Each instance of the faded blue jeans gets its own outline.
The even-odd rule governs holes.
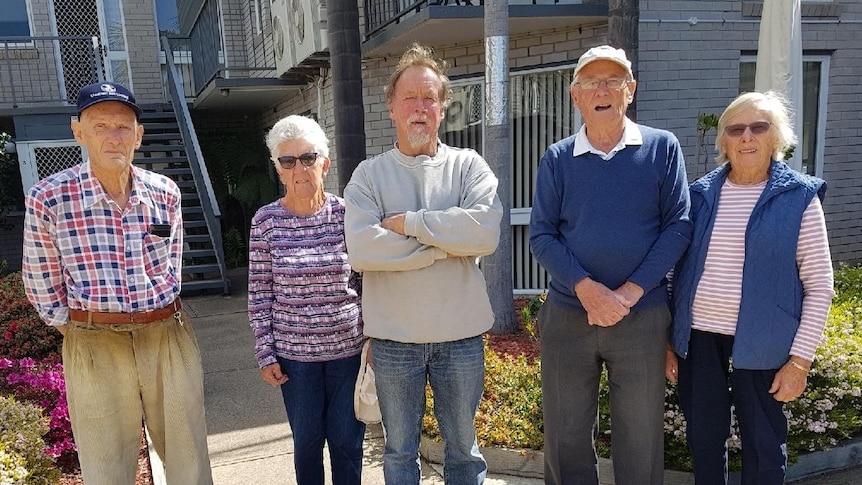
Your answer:
[[[385,432],[384,475],[386,485],[411,485],[420,483],[419,449],[422,421],[425,409],[425,385],[429,381],[434,395],[434,410],[444,443],[444,482],[448,485],[475,485],[483,483],[487,470],[487,465],[478,448],[474,424],[475,414],[483,392],[484,370],[484,349],[481,335],[457,341],[422,344],[414,344],[372,339],[372,358],[377,390]]]

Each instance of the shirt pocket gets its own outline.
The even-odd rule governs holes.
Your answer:
[[[170,238],[166,237],[162,237],[150,234],[145,234],[143,240],[143,261],[146,274],[150,277],[164,276],[169,271],[170,265]]]

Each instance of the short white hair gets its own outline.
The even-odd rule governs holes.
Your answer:
[[[295,115],[290,115],[278,121],[266,135],[266,144],[272,159],[276,160],[278,155],[277,151],[280,144],[287,141],[298,140],[303,140],[313,145],[314,151],[323,157],[329,158],[329,140],[320,125],[313,119],[305,116]]]

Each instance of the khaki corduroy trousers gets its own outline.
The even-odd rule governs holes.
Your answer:
[[[165,474],[169,485],[211,485],[212,481],[207,445],[201,356],[193,330],[184,312],[181,323],[173,317],[145,324],[128,324],[112,325],[73,321],[68,324],[63,345],[63,359],[70,416],[85,485],[134,485],[141,440],[141,424],[143,418],[155,449],[165,466]]]

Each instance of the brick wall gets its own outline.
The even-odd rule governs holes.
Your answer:
[[[697,117],[699,113],[713,113],[719,115],[738,93],[739,63],[741,54],[755,54],[759,32],[759,17],[745,16],[743,7],[752,2],[702,0],[698,1],[643,1],[640,6],[638,86],[636,95],[638,121],[674,132],[679,137],[685,155],[691,180],[714,167],[714,135],[708,135],[705,143],[708,160],[703,155],[698,159]],[[829,75],[823,176],[830,187],[824,205],[830,239],[833,261],[862,261],[862,112],[859,108],[858,80],[862,74],[862,38],[858,34],[862,17],[862,3],[854,0],[835,0],[828,11],[829,16],[839,12],[841,17],[803,17],[802,33],[804,54],[829,55]],[[813,14],[823,9],[803,9]],[[698,22],[687,22],[694,17]]]
[[[142,103],[151,103],[162,102],[164,99],[160,66],[158,54],[160,47],[155,17],[154,2],[145,2],[123,2],[127,44],[132,75],[133,90],[138,101]]]

